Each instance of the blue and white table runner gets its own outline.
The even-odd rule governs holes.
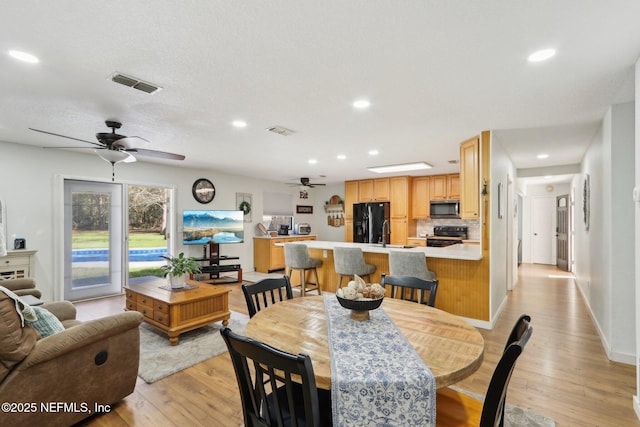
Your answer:
[[[334,294],[324,293],[324,302],[327,321],[332,378],[333,426],[435,426],[436,408],[436,389],[434,376],[395,324],[381,308],[370,312],[370,321],[356,321],[350,318],[350,312],[340,306]]]

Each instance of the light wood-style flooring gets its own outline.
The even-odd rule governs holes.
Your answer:
[[[526,313],[532,316],[533,335],[518,362],[509,387],[507,402],[554,418],[558,426],[640,426],[632,406],[632,398],[635,393],[636,375],[633,366],[608,361],[583,299],[571,276],[551,266],[524,264],[520,267],[518,286],[509,294],[507,303],[493,330],[480,330],[485,340],[485,357],[481,369],[455,386],[484,395],[491,374],[503,349],[505,341],[512,326],[521,313]],[[113,407],[111,413],[96,416],[84,421],[79,425],[94,426],[148,426],[152,427],[173,426],[240,426],[243,422],[235,376],[228,354],[225,353],[152,384],[147,384],[139,379],[134,393]],[[78,318],[86,320],[121,311],[124,306],[123,296],[106,299],[77,303]],[[247,313],[244,299],[239,285],[226,285],[232,288],[229,301],[231,310]]]

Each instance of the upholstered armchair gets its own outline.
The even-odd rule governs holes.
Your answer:
[[[134,392],[139,362],[139,325],[143,318],[139,312],[129,311],[91,321],[81,322],[77,320],[75,307],[68,301],[48,303],[38,306],[47,310],[61,321],[60,331],[42,338],[39,331],[29,325],[20,312],[21,304],[0,291],[0,402],[29,404],[14,412],[3,411],[0,415],[0,424],[15,426],[69,426],[95,413],[96,406],[108,407]],[[53,403],[68,406],[54,406],[52,411],[47,411],[41,406]]]
[[[18,278],[16,279],[9,279],[0,281],[0,285],[12,291],[16,294],[20,296],[28,295],[32,295],[37,298],[41,298],[41,293],[36,287],[35,280],[32,278]]]

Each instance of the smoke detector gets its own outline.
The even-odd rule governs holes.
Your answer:
[[[267,130],[274,133],[284,136],[288,136],[292,135],[296,132],[295,131],[285,128],[281,126],[273,126],[266,129]]]
[[[121,84],[144,92],[149,94],[153,94],[163,89],[159,86],[142,80],[135,77],[125,75],[116,71],[110,78],[113,82]]]

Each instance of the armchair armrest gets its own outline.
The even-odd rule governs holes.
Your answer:
[[[143,319],[143,315],[135,310],[121,313],[90,321],[71,327],[63,331],[39,340],[36,344],[31,352],[23,361],[20,365],[20,370],[25,370],[33,366],[56,358],[88,345],[125,332],[134,328],[138,328]]]
[[[45,309],[49,311],[61,321],[70,320],[76,319],[76,308],[71,302],[67,301],[59,301],[55,302],[50,302],[42,304],[40,307]]]
[[[42,294],[39,290],[35,289],[35,280],[31,278],[19,278],[17,279],[9,279],[0,281],[0,285],[10,290],[19,296],[28,295],[32,295],[37,298],[41,298]]]

